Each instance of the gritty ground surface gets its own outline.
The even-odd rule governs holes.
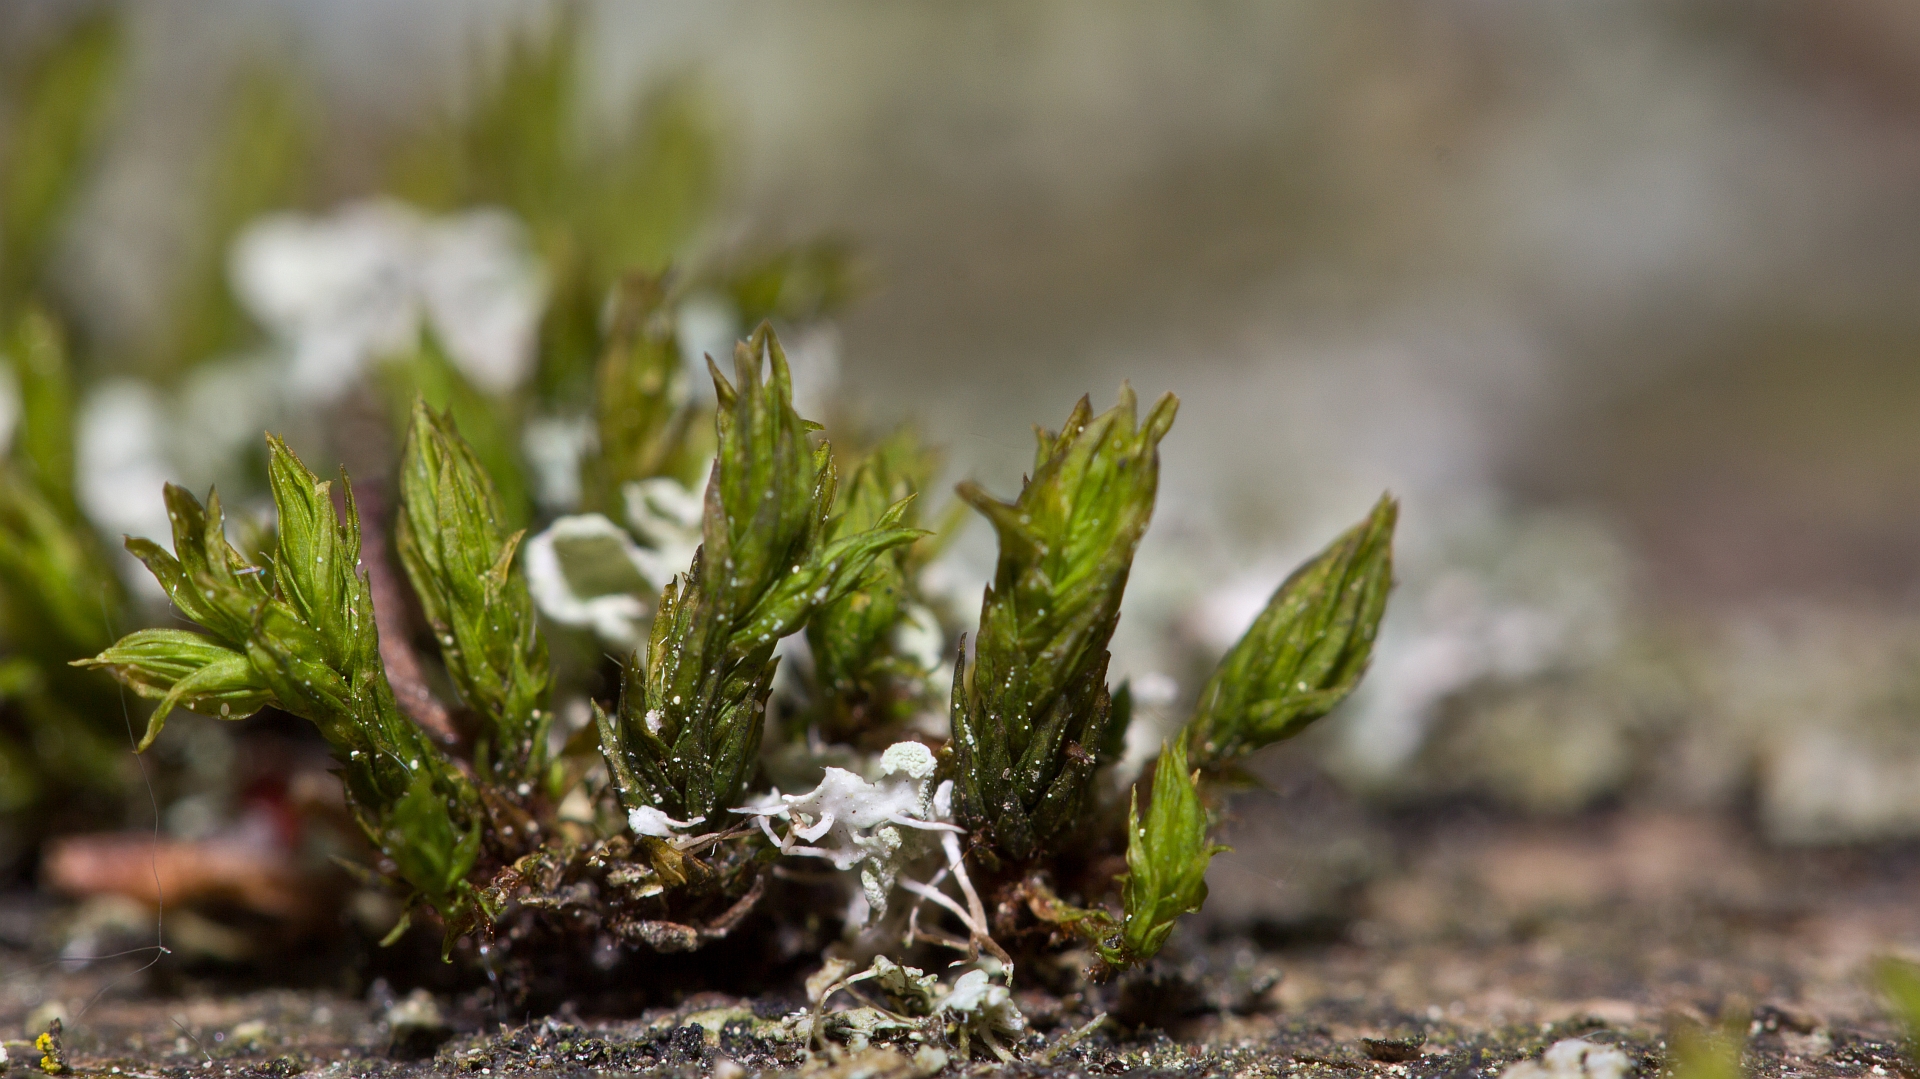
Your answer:
[[[1342,900],[1352,919],[1261,918],[1263,877],[1256,861],[1226,868],[1249,879],[1252,898],[1217,884],[1229,918],[1188,933],[1183,952],[1146,977],[1061,998],[1028,989],[1018,1000],[1035,1025],[1011,1067],[984,1058],[963,1066],[950,1045],[946,1073],[1364,1076],[1489,1076],[1567,1036],[1621,1045],[1642,1077],[1661,1072],[1665,1031],[1677,1020],[1749,1015],[1748,1065],[1757,1075],[1913,1075],[1870,981],[1874,959],[1920,948],[1920,850],[1911,846],[1818,851],[1769,850],[1738,826],[1712,817],[1617,812],[1546,824],[1459,813],[1391,823],[1392,863],[1356,884]],[[103,962],[75,972],[48,961],[62,910],[22,895],[0,905],[0,1019],[16,1077],[39,1061],[20,1040],[30,1019],[66,1011],[68,1060],[80,1071],[137,1076],[716,1073],[801,1070],[847,1075],[921,1075],[944,1062],[924,1041],[808,1055],[804,1043],[779,1040],[779,1021],[796,1003],[791,992],[751,1000],[711,993],[633,1015],[598,1015],[589,1000],[548,1017],[500,1014],[483,988],[438,997],[451,1034],[395,1045],[387,983],[356,992],[240,987],[228,978],[139,968],[147,955]],[[1103,1011],[1111,1017],[1072,1046],[1048,1052]]]

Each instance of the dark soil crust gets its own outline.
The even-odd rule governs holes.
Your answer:
[[[1217,887],[1237,921],[1195,924],[1155,969],[1062,997],[1028,987],[1017,998],[1034,1025],[1012,1066],[987,1058],[963,1063],[950,1045],[947,1073],[1449,1077],[1491,1076],[1566,1036],[1621,1045],[1642,1077],[1663,1071],[1665,1034],[1677,1022],[1748,1016],[1748,1069],[1764,1076],[1915,1075],[1870,981],[1873,960],[1920,949],[1920,848],[1905,846],[1810,852],[1766,849],[1735,824],[1715,818],[1615,812],[1546,824],[1455,812],[1374,824],[1390,838],[1387,866],[1350,890],[1343,913],[1260,917],[1262,894],[1281,887],[1258,862],[1224,862]],[[569,1001],[551,1016],[502,1013],[484,982],[438,997],[451,1035],[396,1039],[385,1017],[394,994],[384,978],[368,988],[261,988],[139,954],[71,970],[51,957],[61,910],[29,894],[0,903],[0,1022],[17,1078],[39,1061],[22,1042],[28,1020],[65,1010],[67,1059],[78,1071],[133,1076],[371,1076],[661,1073],[695,1075],[788,1071],[877,1076],[922,1074],[941,1061],[920,1043],[808,1052],[807,1042],[778,1038],[779,1020],[800,1005],[798,985],[747,998],[703,991],[670,1006],[623,1012],[618,1000],[672,997],[657,981],[640,994]],[[1109,1018],[1068,1049],[1048,1051],[1103,1012]],[[633,979],[651,982],[660,974],[629,963]],[[269,984],[273,972],[253,971],[251,985]]]

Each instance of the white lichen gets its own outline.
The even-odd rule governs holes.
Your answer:
[[[559,518],[547,529],[527,541],[524,562],[529,590],[541,613],[558,624],[590,628],[608,644],[630,649],[640,642],[650,607],[640,596],[651,587],[643,554],[626,531],[601,514],[585,514]]]
[[[993,981],[996,973],[1005,974],[1008,969],[989,958],[986,969],[976,967],[960,975],[950,986],[943,987],[934,976],[879,955],[866,970],[848,975],[854,964],[843,958],[830,959],[806,981],[808,997],[814,1006],[810,1013],[798,1013],[795,1018],[805,1018],[815,1039],[827,1031],[849,1041],[870,1039],[879,1020],[896,1029],[912,1029],[914,1017],[937,1016],[959,1039],[964,1057],[971,1040],[978,1039],[1005,1063],[1014,1059],[1000,1039],[1022,1035],[1028,1022],[1016,1006],[1006,985]],[[873,983],[885,999],[888,1008],[860,1007],[827,1015],[824,1010],[833,995],[863,981]]]
[[[885,996],[894,1011],[911,1016],[932,1015],[940,1001],[940,986],[937,978],[915,967],[898,964],[883,955],[874,958],[869,970],[875,985]]]
[[[931,790],[936,763],[932,751],[918,742],[899,742],[882,753],[875,778],[872,782],[846,769],[830,766],[814,790],[796,796],[774,792],[734,811],[753,817],[783,854],[822,858],[842,872],[860,868],[863,899],[872,914],[885,914],[888,896],[905,864],[921,852],[902,830],[960,832],[950,821],[951,780]],[[774,818],[788,822],[785,836],[776,835],[771,823]],[[865,914],[856,903],[852,920],[861,925]]]
[[[580,460],[593,447],[595,434],[592,424],[584,417],[532,416],[523,424],[521,438],[522,454],[526,461],[536,500],[544,511],[565,513],[577,508],[581,498]]]
[[[13,371],[13,365],[16,361],[0,352],[0,446],[11,445],[13,432],[22,415],[22,402],[17,378]]]
[[[173,534],[162,491],[166,482],[175,479],[166,452],[169,417],[159,392],[150,384],[130,379],[116,379],[99,385],[86,398],[77,416],[76,461],[76,494],[89,517],[105,533],[164,539]]]
[[[900,619],[893,632],[891,643],[896,656],[911,662],[922,672],[930,673],[944,669],[951,658],[946,655],[946,635],[933,611],[923,604],[911,603],[903,607]]]
[[[235,293],[249,312],[281,341],[289,353],[291,382],[298,391],[330,400],[349,390],[366,363],[416,347],[423,329],[430,329],[463,374],[484,391],[504,394],[517,386],[530,371],[540,315],[547,295],[544,277],[521,223],[501,210],[477,210],[435,219],[390,199],[351,203],[325,215],[273,214],[251,225],[235,244],[229,265]]]
[[[947,1018],[962,1036],[962,1045],[970,1038],[979,1038],[1004,1062],[1012,1057],[1000,1043],[1000,1036],[1017,1037],[1026,1030],[1026,1019],[1013,1002],[1010,990],[1004,985],[993,982],[985,970],[975,969],[962,974],[936,1004],[936,1013]]]
[[[694,399],[710,405],[714,398],[710,381],[704,377],[706,358],[711,357],[724,361],[732,355],[735,344],[745,333],[737,306],[723,294],[711,291],[697,291],[681,302],[675,312],[674,327],[676,342],[683,362],[689,371],[697,373],[690,381],[689,389]]]
[[[623,486],[622,493],[627,523],[633,534],[645,546],[639,549],[635,563],[656,591],[662,590],[674,576],[687,571],[701,542],[705,499],[704,483],[699,489],[691,489],[668,476],[629,482]]]
[[[637,835],[668,839],[679,838],[682,833],[703,823],[706,818],[702,815],[685,821],[673,819],[660,809],[653,807],[640,807],[629,811],[628,819],[630,830]]]
[[[1555,1043],[1544,1052],[1540,1060],[1521,1061],[1510,1066],[1502,1073],[1502,1079],[1623,1079],[1631,1067],[1631,1062],[1626,1053],[1617,1047],[1587,1041],[1583,1039],[1565,1039]]]

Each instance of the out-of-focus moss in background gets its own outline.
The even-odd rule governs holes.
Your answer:
[[[1723,806],[1756,791],[1761,823],[1780,840],[1847,839],[1920,830],[1920,381],[1920,15],[1900,2],[1547,6],[1474,2],[1174,6],[1044,5],[328,3],[132,4],[98,48],[123,54],[74,205],[28,260],[76,345],[83,419],[151,385],[206,407],[224,386],[195,375],[271,345],[226,288],[230,243],[266,211],[326,212],[381,193],[430,214],[499,206],[519,220],[550,306],[528,409],[563,411],[585,394],[586,348],[608,286],[628,263],[722,264],[740,252],[828,235],[856,251],[868,293],[837,321],[835,406],[857,416],[914,415],[960,473],[1006,488],[1025,457],[1035,407],[1129,380],[1183,397],[1183,427],[1164,447],[1163,509],[1140,554],[1114,654],[1145,715],[1193,694],[1201,656],[1234,639],[1279,573],[1386,487],[1403,498],[1402,578],[1369,687],[1317,740],[1321,757],[1353,785],[1394,798],[1467,795],[1557,813],[1620,797]],[[0,74],[10,80],[88,13],[83,5],[30,1],[0,8]],[[178,446],[125,488],[240,483]],[[992,558],[985,529],[963,535],[945,571],[978,587]],[[543,52],[515,31],[571,19],[579,51]],[[0,153],[33,121],[10,102]],[[312,447],[326,440],[296,415],[273,418]],[[9,290],[27,264],[7,245]]]

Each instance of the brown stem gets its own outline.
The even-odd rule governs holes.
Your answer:
[[[346,472],[370,478],[352,485],[361,520],[361,561],[367,571],[382,662],[399,709],[442,744],[454,747],[464,741],[449,709],[434,696],[424,677],[421,664],[409,644],[409,592],[394,569],[387,538],[392,516],[389,484],[382,477],[390,475],[397,457],[385,402],[363,386],[329,411],[334,443]],[[335,489],[337,511],[345,490]]]
[[[306,920],[316,913],[314,882],[305,878],[284,850],[232,838],[215,838],[191,841],[166,839],[140,833],[99,833],[65,836],[49,844],[43,868],[47,883],[56,890],[79,898],[108,894],[128,896],[150,906],[217,900],[235,903],[253,912],[279,918]]]
[[[368,484],[356,495],[362,515],[361,558],[368,575],[381,658],[399,709],[448,747],[459,744],[462,738],[449,709],[434,696],[425,679],[419,659],[410,644],[405,615],[407,594],[392,564],[386,540],[387,511],[385,492],[379,484]]]

